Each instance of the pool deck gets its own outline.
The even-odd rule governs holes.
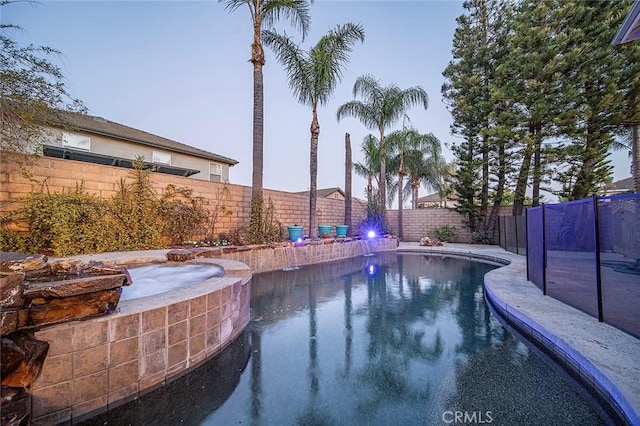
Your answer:
[[[640,425],[640,339],[607,324],[557,300],[545,295],[526,278],[526,257],[509,252],[497,246],[490,246],[463,244],[449,244],[443,247],[422,247],[419,243],[401,242],[397,251],[406,252],[424,252],[438,254],[452,254],[482,258],[495,261],[501,259],[511,263],[507,266],[493,270],[485,276],[486,296],[495,308],[513,327],[543,348],[595,391],[632,425]]]

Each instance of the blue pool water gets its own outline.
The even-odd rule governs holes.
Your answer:
[[[279,271],[254,275],[251,284],[252,321],[239,338],[220,355],[192,372],[139,399],[89,420],[87,424],[177,425],[441,425],[464,424],[521,425],[593,425],[614,423],[600,406],[557,367],[502,326],[484,301],[482,276],[495,266],[452,257],[386,253],[287,271]]]

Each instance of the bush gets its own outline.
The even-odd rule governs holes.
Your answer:
[[[385,212],[380,206],[378,194],[372,194],[367,203],[366,217],[358,225],[359,234],[364,236],[371,230],[375,231],[377,235],[382,235],[386,234],[388,229],[386,225]]]
[[[494,239],[494,235],[492,231],[486,230],[481,230],[479,231],[474,231],[471,236],[473,241],[479,243],[488,245],[493,244]]]
[[[439,241],[446,242],[451,242],[455,239],[456,235],[455,227],[447,226],[449,225],[445,225],[434,229],[428,234],[431,236],[438,239]]]
[[[283,239],[282,226],[280,222],[275,217],[275,209],[272,200],[269,199],[268,205],[265,209],[262,197],[256,197],[252,202],[251,215],[247,240],[248,244],[258,244],[281,241]]]
[[[123,179],[119,183],[119,190],[111,200],[104,200],[85,193],[81,184],[72,192],[50,194],[43,190],[25,197],[23,209],[0,218],[0,251],[15,251],[65,256],[86,253],[157,248],[164,247],[171,243],[182,243],[207,224],[208,213],[203,204],[203,200],[192,196],[191,190],[168,185],[161,198],[155,193],[150,177],[151,170],[144,170],[142,158],[134,162],[131,183]],[[23,222],[28,226],[28,234],[21,234],[10,228],[12,224]]]

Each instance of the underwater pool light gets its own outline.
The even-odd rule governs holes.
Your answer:
[[[365,272],[368,276],[372,277],[376,275],[378,271],[378,265],[374,264],[370,264],[365,267]]]

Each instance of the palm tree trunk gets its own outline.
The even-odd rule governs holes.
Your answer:
[[[348,226],[348,235],[352,235],[352,228],[351,224],[352,212],[352,153],[349,133],[345,133],[345,215],[344,224]]]
[[[381,129],[380,132],[380,173],[379,186],[380,208],[380,212],[386,212],[386,150],[384,136],[384,129]]]
[[[640,124],[635,124],[632,128],[632,172],[634,188],[634,192],[640,193]]]
[[[401,241],[403,238],[403,185],[404,173],[400,172],[398,176],[399,180],[398,189],[398,237]],[[401,160],[401,169],[402,171],[402,158]]]
[[[419,183],[412,181],[411,185],[412,187],[412,208],[417,210],[418,206],[418,201],[419,187]]]
[[[253,75],[254,91],[253,114],[253,149],[252,154],[253,158],[252,181],[252,200],[263,197],[263,142],[264,108],[263,77],[262,68],[265,63],[264,56],[264,52],[261,41],[261,19],[257,15],[254,24],[254,40],[252,46],[251,62],[254,68]]]
[[[310,238],[315,238],[318,236],[317,231],[317,220],[316,216],[317,196],[317,164],[318,160],[317,155],[318,143],[320,128],[317,117],[317,108],[315,104],[313,107],[313,117],[310,129],[311,134],[310,153],[310,171],[309,214]]]
[[[403,238],[403,196],[404,164],[404,156],[402,150],[400,153],[400,161],[398,179],[398,237],[401,241]]]

